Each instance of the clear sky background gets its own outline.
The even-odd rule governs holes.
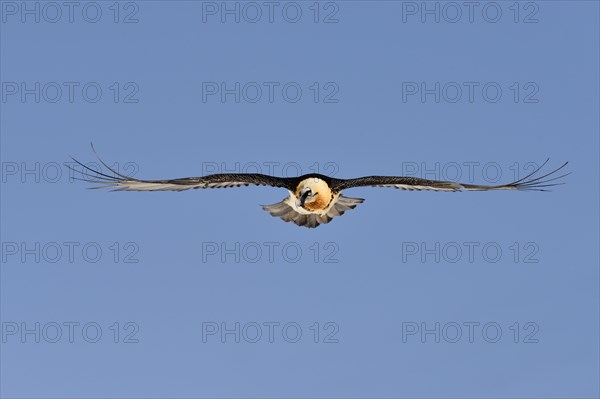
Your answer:
[[[221,2],[157,1],[76,3],[72,11],[43,3],[1,1],[1,242],[1,396],[18,398],[161,397],[545,397],[593,398],[599,396],[599,232],[598,3],[593,1],[554,1],[481,3],[470,10],[428,1],[427,8],[440,10],[439,19],[423,12],[423,2],[343,1],[319,4],[316,16],[314,2],[275,3],[272,23],[265,5],[259,18],[255,9],[240,2],[240,23],[231,14],[221,23]],[[288,175],[316,171],[341,177],[409,174],[474,182],[509,181],[550,157],[548,169],[570,160],[568,183],[550,192],[435,193],[362,188],[345,193],[367,201],[317,230],[301,228],[272,217],[258,206],[278,202],[288,194],[284,190],[264,187],[160,193],[118,193],[85,189],[90,185],[71,181],[63,164],[72,155],[87,163],[96,160],[88,144],[93,141],[102,158],[139,178],[173,178],[234,169]],[[230,89],[240,82],[240,100],[210,92],[223,83]],[[39,21],[23,7],[39,11]],[[303,95],[294,103],[298,86]]]

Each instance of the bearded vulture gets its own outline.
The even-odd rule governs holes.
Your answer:
[[[160,180],[143,180],[130,177],[119,173],[110,167],[98,157],[101,163],[112,172],[112,176],[95,170],[72,158],[78,164],[85,170],[78,170],[70,166],[65,165],[81,176],[75,179],[101,185],[93,188],[111,188],[115,191],[182,191],[192,189],[225,188],[245,186],[268,186],[288,189],[289,196],[276,204],[261,206],[264,210],[286,222],[292,222],[299,226],[314,228],[330,222],[334,217],[343,215],[346,211],[354,208],[365,200],[360,198],[353,198],[342,195],[343,190],[358,187],[388,187],[405,190],[416,191],[426,190],[451,192],[464,191],[516,190],[521,191],[547,191],[548,187],[564,184],[558,181],[571,173],[555,175],[569,163],[567,162],[546,174],[537,177],[538,172],[545,166],[548,160],[528,175],[511,183],[499,185],[480,185],[446,181],[431,180],[414,177],[390,176],[372,176],[349,179],[339,179],[317,174],[308,174],[297,177],[277,177],[268,175],[244,173],[238,174],[215,174],[203,176]]]

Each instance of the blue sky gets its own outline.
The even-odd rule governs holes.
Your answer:
[[[1,396],[17,398],[162,397],[444,397],[599,397],[599,220],[598,207],[599,11],[597,1],[478,2],[473,9],[457,3],[375,1],[235,3],[179,1],[77,2],[73,4],[1,1],[1,133]],[[288,194],[279,188],[254,188],[156,193],[110,193],[71,180],[64,164],[71,154],[86,163],[96,161],[88,143],[93,142],[106,162],[140,178],[171,178],[234,171],[288,174],[317,172],[343,177],[400,174],[483,183],[514,180],[549,157],[548,169],[570,160],[567,184],[549,192],[434,193],[362,188],[345,193],[367,201],[329,224],[309,231],[273,218],[258,206],[278,202]]]

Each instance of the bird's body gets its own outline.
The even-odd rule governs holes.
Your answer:
[[[363,199],[344,197],[339,191],[335,189],[337,181],[326,176],[315,174],[310,174],[293,179],[291,187],[295,186],[295,190],[289,190],[289,196],[280,202],[272,205],[263,206],[263,209],[267,211],[274,217],[278,217],[287,222],[291,221],[300,226],[305,226],[311,228],[328,223],[336,216],[340,216],[346,211],[353,208],[358,204],[363,202]]]
[[[216,174],[199,177],[159,180],[141,180],[123,175],[113,170],[101,160],[102,164],[112,172],[113,176],[96,171],[75,160],[85,171],[74,170],[81,173],[84,181],[100,184],[102,186],[93,188],[112,187],[116,191],[182,191],[192,189],[226,188],[252,185],[278,187],[288,189],[289,196],[276,204],[263,206],[272,216],[278,217],[287,222],[292,222],[299,226],[312,228],[328,223],[335,217],[340,216],[365,200],[360,198],[352,198],[342,195],[343,190],[358,187],[391,187],[404,190],[461,191],[517,190],[526,191],[546,191],[546,187],[562,184],[554,182],[567,175],[549,177],[564,167],[567,163],[545,175],[533,177],[547,162],[522,179],[507,184],[494,186],[467,184],[449,181],[441,181],[399,176],[373,176],[350,179],[339,179],[317,174],[309,174],[297,177],[278,177],[260,174]]]

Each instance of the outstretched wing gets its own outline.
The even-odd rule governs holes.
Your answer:
[[[413,177],[378,176],[374,176],[343,180],[336,180],[333,188],[338,191],[350,188],[370,186],[375,187],[390,187],[407,190],[455,191],[467,190],[472,191],[505,190],[536,191],[548,191],[548,187],[565,184],[557,180],[565,177],[571,173],[567,173],[557,176],[555,175],[568,164],[568,161],[556,169],[542,176],[536,177],[537,173],[547,164],[547,159],[541,166],[525,177],[516,181],[502,185],[482,185],[468,184],[456,182],[431,180]]]
[[[65,165],[79,175],[76,179],[99,185],[91,188],[111,188],[115,191],[182,191],[190,189],[225,188],[254,185],[255,186],[264,186],[281,187],[293,190],[293,181],[289,178],[282,178],[259,174],[216,174],[199,177],[193,177],[159,180],[144,180],[138,179],[124,175],[114,170],[98,157],[99,160],[113,175],[103,173],[93,169],[73,158],[73,160],[84,169],[79,170],[68,165]]]

